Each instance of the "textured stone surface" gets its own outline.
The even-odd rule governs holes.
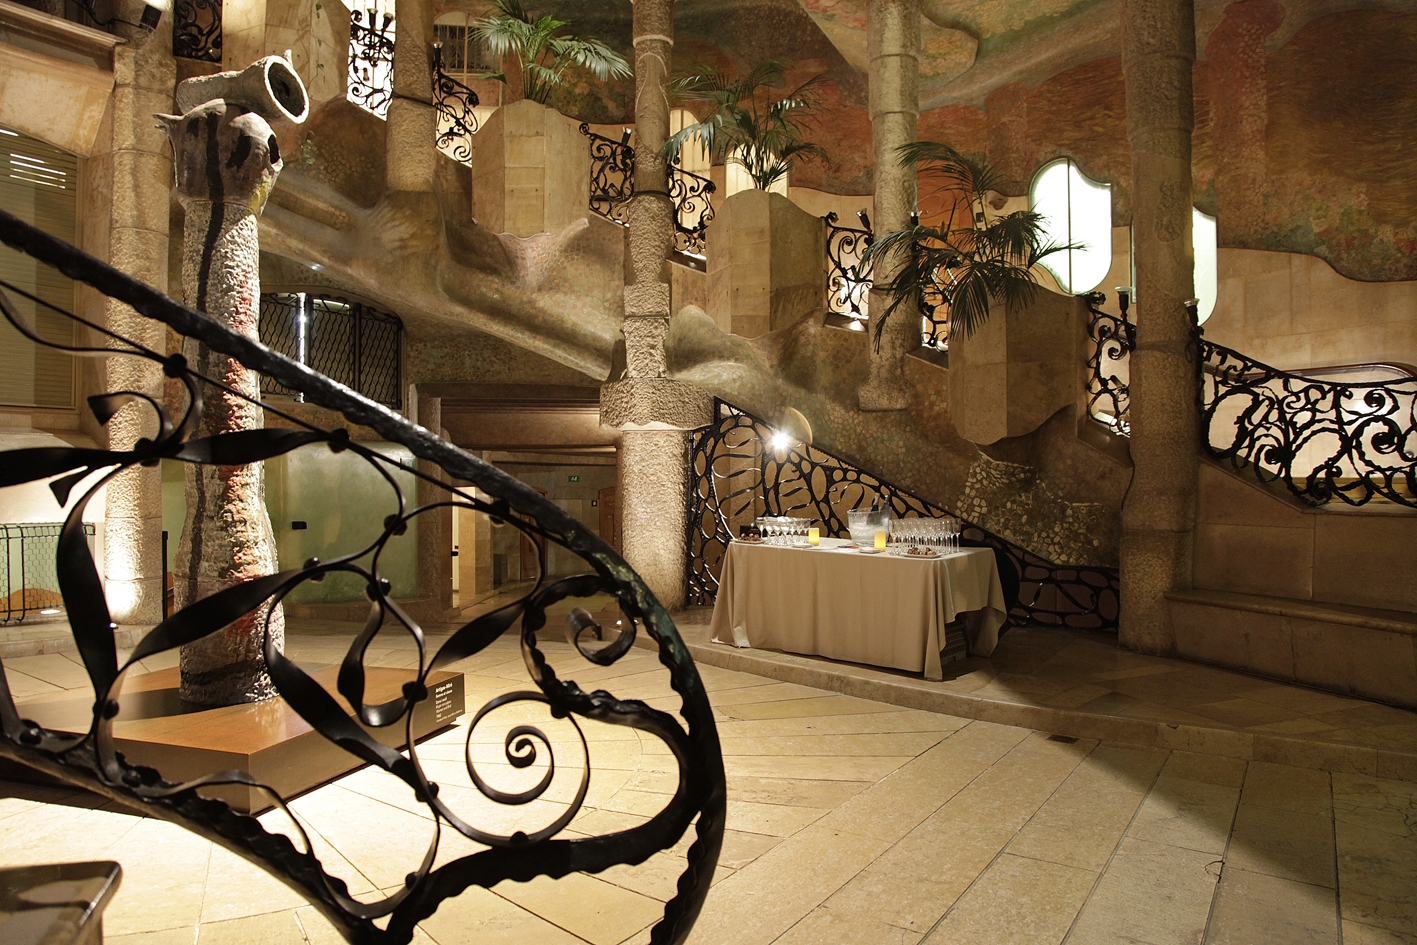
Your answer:
[[[619,475],[622,523],[622,553],[665,607],[672,609],[683,606],[686,511],[684,497],[687,487],[687,434],[680,430],[625,429],[622,434]]]
[[[177,195],[185,211],[182,274],[184,301],[235,331],[252,338],[259,337],[259,258],[257,220],[282,166],[271,127],[263,117],[235,102],[216,100],[165,119],[175,152]],[[186,520],[175,558],[174,581],[179,608],[233,584],[277,571],[274,537],[265,503],[263,463],[240,466],[186,466]],[[262,605],[224,628],[181,649],[181,690],[184,701],[205,705],[224,705],[261,700],[276,695],[261,652],[267,634],[279,649],[284,639],[284,616],[279,606]],[[217,379],[233,392],[207,387],[199,430],[201,437],[264,427],[257,373],[189,338],[183,352],[198,373]]]
[[[1116,543],[1116,520],[1106,505],[1100,502],[1074,503],[1060,499],[1040,480],[1034,467],[997,461],[981,453],[976,456],[956,509],[958,514],[972,521],[986,523],[989,529],[1056,563],[1079,564],[1095,561]]]
[[[712,395],[702,387],[673,379],[648,377],[628,379],[603,385],[601,389],[601,425],[617,428],[655,426],[685,430],[692,429],[709,424],[712,413]]]
[[[472,169],[472,215],[492,231],[524,238],[557,232],[588,215],[589,179],[585,164],[586,138],[579,133],[577,122],[541,104],[525,99],[502,107],[492,114],[473,139]],[[424,139],[408,138],[409,153],[419,149],[431,161],[443,162],[426,142],[433,140],[431,130]],[[391,161],[395,149],[390,145]]]
[[[719,205],[713,225],[708,230],[707,312],[724,331],[750,338],[789,327],[808,315],[819,315],[823,308],[826,273],[824,223],[781,195],[753,189],[734,194]]]

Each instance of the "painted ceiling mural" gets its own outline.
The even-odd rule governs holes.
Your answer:
[[[1320,256],[1348,277],[1366,280],[1417,279],[1417,81],[1417,15],[1409,0],[1198,0],[1194,165],[1197,205],[1220,218],[1220,245],[1309,253]],[[920,135],[987,157],[1018,183],[1013,192],[1023,194],[1034,169],[1057,156],[1072,156],[1090,177],[1113,183],[1114,219],[1121,225],[1131,219],[1130,154],[1126,139],[1125,94],[1120,62],[1120,0],[923,0]],[[794,184],[842,194],[869,194],[873,179],[867,95],[866,0],[680,0],[676,5],[675,70],[682,74],[706,65],[741,71],[776,55],[794,62],[788,82],[823,74],[818,134],[831,159],[795,168]],[[544,0],[543,6],[584,34],[598,36],[631,57],[630,0]],[[631,85],[606,85],[586,78],[558,97],[557,105],[570,115],[600,123],[632,120]]]

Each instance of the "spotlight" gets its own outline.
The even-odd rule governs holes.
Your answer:
[[[39,611],[40,615],[56,615],[62,612],[57,608],[46,608]]]
[[[770,437],[770,445],[777,450],[784,450],[790,447],[792,440],[790,436],[785,432],[781,431],[777,431]]]

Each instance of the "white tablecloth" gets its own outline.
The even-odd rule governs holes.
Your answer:
[[[992,549],[972,548],[934,559],[919,559],[882,554],[869,555],[845,548],[846,540],[822,539],[822,547],[813,550],[732,541],[725,559],[712,621],[713,642],[823,656],[838,660],[923,672],[925,679],[942,679],[941,653],[947,624],[964,612],[971,654],[986,655],[992,651],[1008,613]]]

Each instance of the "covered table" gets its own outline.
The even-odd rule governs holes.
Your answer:
[[[820,548],[806,549],[733,541],[725,557],[711,625],[713,641],[743,647],[768,648],[923,673],[926,679],[941,679],[945,626],[964,613],[971,654],[986,655],[992,651],[1008,612],[993,552],[986,548],[969,548],[936,558],[915,558],[885,554],[862,554],[842,539],[823,539]]]

